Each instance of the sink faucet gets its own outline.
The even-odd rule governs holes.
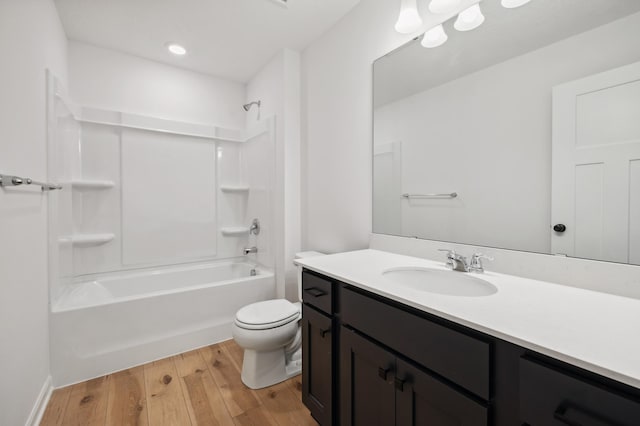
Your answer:
[[[439,249],[439,251],[447,252],[447,261],[446,266],[450,269],[456,271],[465,272],[469,272],[469,266],[465,257],[456,253],[455,250],[445,249]]]
[[[247,255],[251,253],[257,253],[258,251],[257,247],[254,246],[252,247],[245,248],[243,249],[244,255]]]
[[[481,253],[474,253],[471,259],[471,261],[469,267],[469,272],[479,273],[483,273],[484,271],[483,262],[482,264],[482,259],[486,259],[490,261],[493,261],[494,259]]]

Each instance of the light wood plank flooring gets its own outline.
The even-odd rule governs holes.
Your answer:
[[[60,425],[111,425],[115,426],[134,425],[154,426],[171,425],[218,425],[294,426],[317,425],[301,402],[301,376],[297,377],[271,387],[254,391],[247,388],[241,381],[242,350],[233,340],[224,342],[60,389],[54,391],[41,422],[41,426]]]

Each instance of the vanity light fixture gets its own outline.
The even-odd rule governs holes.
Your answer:
[[[461,0],[431,0],[429,5],[429,9],[432,13],[439,14],[445,14],[453,12],[460,6]]]
[[[421,44],[424,47],[429,48],[433,48],[438,47],[445,43],[449,38],[444,30],[443,25],[439,25],[427,31],[424,35]]]
[[[532,0],[502,0],[501,3],[503,7],[508,8],[516,8],[524,5],[531,1]]]
[[[171,53],[177,56],[182,56],[186,54],[187,53],[186,49],[182,46],[178,44],[174,43],[167,43],[166,46],[170,53]]]
[[[459,31],[470,31],[475,29],[484,23],[485,19],[481,9],[480,4],[483,0],[476,0],[469,3],[474,3],[459,12],[461,0],[431,0],[429,4],[429,9],[432,13],[441,14],[447,14],[444,18],[442,23],[426,31],[422,38],[421,45],[427,48],[434,48],[442,45],[449,39],[444,29],[443,24],[457,15],[454,25],[454,28]],[[399,18],[395,26],[396,31],[406,34],[416,31],[422,24],[422,20],[417,12],[416,0],[401,0],[401,9]],[[532,0],[501,0],[502,6],[506,8],[514,8],[522,6]]]
[[[466,9],[459,14],[454,24],[454,28],[459,31],[469,31],[477,28],[484,22],[485,18],[481,11],[479,3]]]
[[[401,7],[399,16],[395,26],[396,31],[403,34],[410,34],[419,29],[422,24],[422,20],[418,12],[416,0],[401,0]]]

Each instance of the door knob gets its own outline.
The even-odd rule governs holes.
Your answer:
[[[553,226],[553,229],[555,232],[562,233],[566,231],[566,226],[563,224],[557,224]]]

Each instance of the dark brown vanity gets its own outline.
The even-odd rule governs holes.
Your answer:
[[[557,425],[584,426],[619,425],[640,426],[640,390],[507,342],[306,269],[303,273],[303,401],[320,425],[413,425],[446,426],[524,425],[535,426]]]

